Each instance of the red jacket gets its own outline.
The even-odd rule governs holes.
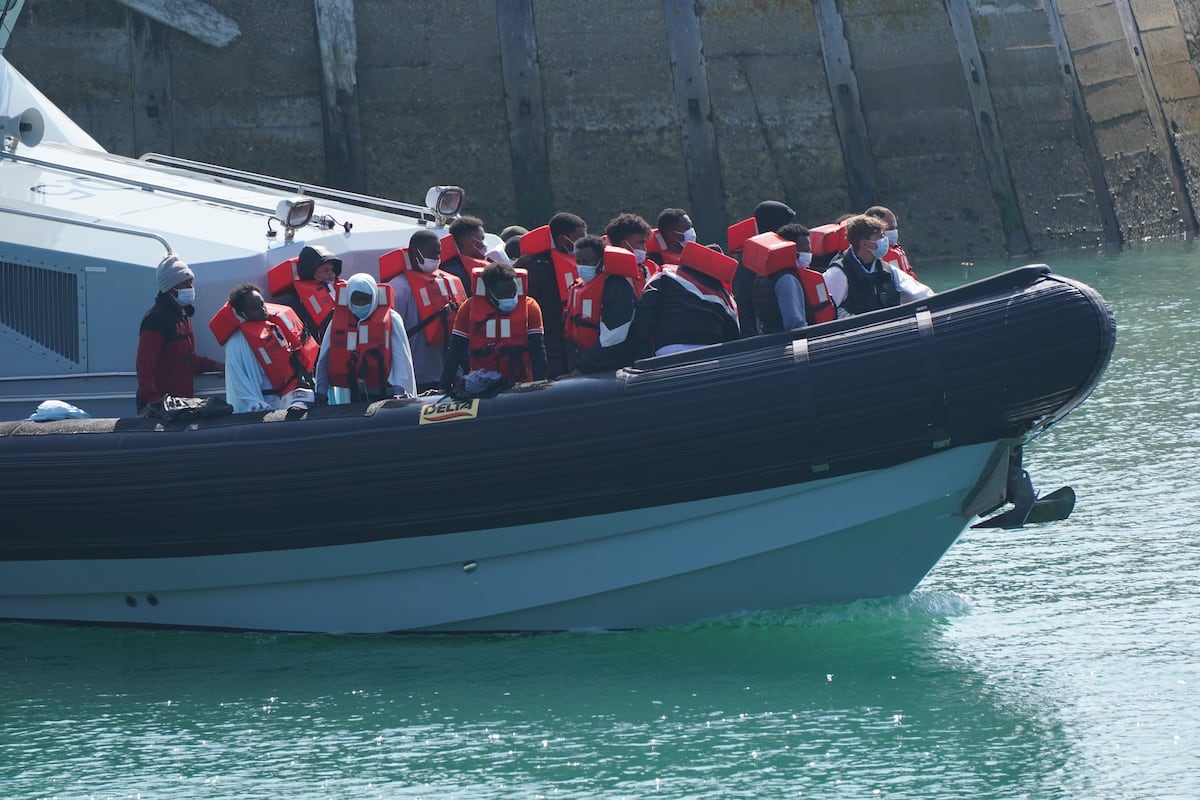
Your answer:
[[[136,362],[136,369],[138,386],[136,396],[137,408],[139,412],[149,403],[158,401],[165,395],[184,397],[194,396],[194,376],[220,368],[219,362],[195,354],[194,335],[190,318],[194,311],[192,307],[180,307],[170,294],[159,293],[153,307],[144,315],[140,328]]]

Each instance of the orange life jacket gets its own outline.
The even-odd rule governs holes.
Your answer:
[[[234,332],[240,329],[276,394],[282,395],[297,388],[304,382],[311,388],[312,373],[319,354],[319,345],[308,333],[296,312],[286,305],[266,303],[267,319],[263,321],[241,320],[227,301],[208,323],[219,345],[224,346]]]
[[[834,255],[844,250],[849,244],[844,223],[829,223],[824,225],[817,226],[810,229],[809,234],[811,250],[814,254],[814,258]]]
[[[330,339],[328,358],[328,377],[330,385],[350,389],[353,400],[358,401],[376,398],[389,392],[389,377],[392,362],[391,323],[390,313],[393,306],[393,290],[385,283],[377,286],[377,307],[365,320],[359,321],[349,307],[349,292],[341,291],[327,334]]]
[[[572,286],[568,303],[568,313],[564,323],[564,337],[570,340],[581,350],[589,350],[599,345],[600,324],[602,316],[602,301],[605,285],[609,279],[628,281],[634,288],[636,295],[640,297],[645,281],[635,255],[624,248],[604,247],[603,271],[588,283],[579,278]]]
[[[727,227],[727,252],[735,253],[742,249],[747,239],[758,235],[757,221],[754,217],[750,217]]]
[[[651,254],[657,254],[662,260],[662,264],[678,264],[681,253],[671,251],[668,247],[664,237],[657,228],[654,228],[647,240],[646,248],[648,256]],[[654,269],[655,273],[660,270]]]
[[[411,268],[407,248],[400,248],[381,255],[379,259],[380,282],[385,283],[401,274],[405,276],[417,306],[419,322],[408,334],[410,340],[417,331],[422,331],[430,346],[444,347],[448,340],[454,314],[466,298],[466,292],[459,278],[440,269],[428,273]]]
[[[554,246],[548,225],[544,225],[522,236],[520,240],[520,251],[522,255],[537,255],[546,252],[550,253],[556,277],[556,283],[563,307],[565,308],[571,287],[577,277],[577,269],[574,255],[565,254]]]
[[[513,312],[504,315],[490,302],[482,279],[483,269],[477,267],[472,273],[474,295],[470,303],[469,354],[469,371],[485,369],[501,373],[511,384],[531,380],[532,370],[529,354],[528,309],[525,292],[528,271],[516,268],[517,303]]]
[[[902,246],[895,245],[890,247],[888,251],[883,258],[883,261],[915,278],[916,274],[912,267]]]
[[[833,320],[836,316],[836,310],[831,300],[822,274],[814,270],[796,267],[797,248],[794,242],[784,239],[773,231],[749,237],[743,244],[743,264],[758,275],[767,276],[790,270],[794,271],[798,276],[804,293],[807,321],[812,324]]]
[[[716,279],[727,288],[732,287],[732,281],[738,266],[737,260],[717,251],[695,242],[686,242],[680,255],[679,265],[694,269]]]
[[[337,277],[333,282],[334,295],[319,281],[300,279],[297,269],[298,257],[293,257],[268,270],[268,288],[272,297],[277,297],[291,289],[298,296],[303,312],[302,318],[315,334],[319,334],[336,305],[335,295],[347,282]]]

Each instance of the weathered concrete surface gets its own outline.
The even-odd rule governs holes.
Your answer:
[[[698,23],[692,67],[703,69],[699,121],[675,84],[671,47],[678,32],[669,1],[613,0],[600,6],[575,0],[413,1],[353,0],[358,49],[356,85],[366,192],[416,202],[431,183],[459,183],[468,189],[468,207],[496,230],[511,222],[542,224],[549,209],[572,209],[598,230],[617,212],[634,211],[652,220],[664,206],[712,207],[712,219],[741,220],[761,199],[784,199],[812,226],[851,210],[844,137],[838,125],[812,0],[712,0],[678,7]],[[1128,240],[1183,233],[1200,184],[1200,88],[1192,54],[1200,51],[1200,0],[969,0],[970,28],[953,29],[944,0],[836,0],[832,6],[848,46],[878,201],[898,210],[904,242],[915,258],[1004,254],[1018,219],[1034,252],[1096,244],[1110,230]],[[5,55],[111,151],[136,156],[149,149],[314,183],[328,182],[317,28],[312,4],[295,0],[208,0],[208,5],[235,22],[241,34],[223,48],[213,47],[107,0],[28,0]],[[995,120],[978,86],[969,86],[972,33]],[[711,131],[706,164],[697,164],[688,125]],[[537,124],[518,126],[522,92],[537,91]],[[518,202],[517,185],[543,196]],[[531,156],[529,131],[545,143]],[[526,13],[515,36],[510,13]],[[702,237],[721,241],[721,230],[701,229]]]

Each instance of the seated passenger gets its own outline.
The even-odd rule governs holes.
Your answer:
[[[686,242],[696,242],[697,236],[691,218],[685,210],[677,208],[668,208],[659,213],[657,227],[653,229],[647,243],[648,257],[660,265],[669,264],[678,264],[680,255]]]
[[[407,247],[384,254],[379,260],[381,279],[393,288],[396,308],[401,316],[408,336],[418,390],[424,391],[437,388],[441,375],[455,315],[466,298],[465,288],[458,278],[439,268],[441,246],[438,235],[428,230],[418,230],[412,234]]]
[[[448,393],[454,390],[458,369],[464,372],[463,388],[469,395],[489,394],[512,384],[547,378],[547,369],[541,312],[536,301],[525,295],[522,286],[527,276],[525,270],[502,264],[493,264],[484,269],[477,269],[473,277],[473,293],[458,311],[441,381],[441,390]]]
[[[808,268],[812,259],[808,229],[798,223],[782,226],[777,233],[760,234],[747,240],[743,252],[743,265],[754,272],[753,293],[759,333],[772,333],[792,330],[835,319],[836,312],[821,274]]]
[[[326,337],[321,344],[315,379],[318,402],[346,403],[378,400],[403,395],[416,396],[416,383],[410,349],[402,318],[392,307],[392,289],[387,284],[378,287],[373,277],[365,273],[357,273],[349,278],[338,299]]]
[[[521,237],[521,254],[526,257],[518,265],[528,271],[528,296],[538,303],[544,322],[544,338],[549,373],[552,378],[569,372],[564,336],[564,316],[569,290],[576,277],[574,252],[575,242],[587,234],[587,223],[577,215],[567,212],[559,212],[554,215],[547,225],[529,232]]]
[[[299,317],[312,338],[319,344],[329,323],[339,289],[345,285],[345,281],[341,280],[342,262],[327,248],[317,245],[303,247],[297,258],[279,264],[268,273],[269,287],[274,298],[293,309]]]
[[[753,290],[756,274],[740,263],[732,283],[733,295],[738,307],[740,328],[744,336],[753,336],[757,331],[757,318]],[[753,218],[755,235],[777,231],[783,226],[792,222],[795,217],[794,211],[784,203],[777,201],[763,201],[756,206]],[[738,255],[742,248],[742,241],[733,241],[732,236],[729,245],[731,253]]]
[[[882,260],[894,268],[898,268],[912,277],[917,278],[916,274],[910,263],[905,250],[898,242],[898,219],[892,210],[886,207],[877,205],[867,209],[864,214],[881,220],[885,226],[885,234],[888,238],[890,246]]]
[[[221,365],[209,358],[196,354],[191,319],[194,313],[194,274],[188,265],[177,256],[168,254],[157,266],[156,277],[158,291],[154,304],[145,314],[140,325],[136,357],[137,389],[135,398],[138,415],[147,414],[147,405],[160,401],[164,396],[189,397],[194,396],[194,375],[220,369]]]
[[[487,247],[484,224],[481,219],[471,216],[462,216],[453,221],[448,228],[448,233],[452,240],[454,247],[443,247],[442,260],[440,269],[458,278],[464,287],[469,286],[471,273],[474,268],[487,266]]]
[[[679,266],[669,266],[650,279],[637,305],[628,338],[631,358],[668,354],[736,339],[739,335],[737,309],[728,288],[738,264],[736,260],[690,240],[681,250]]]
[[[604,235],[610,245],[628,250],[635,255],[640,273],[640,285],[635,286],[640,293],[651,274],[658,272],[661,265],[647,258],[647,242],[651,234],[651,229],[648,223],[638,215],[630,213],[623,213],[610,220],[604,231]]]
[[[210,321],[209,326],[217,340],[225,349],[226,367],[225,378],[226,398],[235,413],[258,412],[291,408],[306,408],[315,403],[313,373],[319,348],[293,309],[285,305],[265,303],[260,288],[250,282],[234,286],[227,301]]]
[[[845,221],[845,228],[849,247],[831,261],[823,275],[831,297],[837,307],[839,318],[894,306],[934,295],[933,291],[901,270],[893,269],[881,260],[890,247],[883,222],[874,217],[859,215]]]
[[[625,343],[639,293],[637,286],[642,283],[640,266],[634,254],[622,247],[605,247],[601,237],[586,236],[575,243],[577,267],[580,276],[571,288],[565,326],[573,371],[579,374],[615,370],[627,362]]]

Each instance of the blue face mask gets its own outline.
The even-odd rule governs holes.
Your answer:
[[[348,306],[357,319],[362,320],[369,316],[371,309],[370,303],[360,305],[352,303]]]
[[[881,259],[887,252],[890,246],[888,239],[886,237],[876,242],[872,252],[872,253],[876,259]]]
[[[590,282],[598,274],[598,266],[577,265],[579,276],[585,283]]]
[[[517,300],[516,296],[511,298],[496,299],[497,308],[503,313],[510,313],[515,310],[517,304]]]
[[[895,246],[898,242],[898,229],[892,229],[885,232],[887,239],[891,246]]]

